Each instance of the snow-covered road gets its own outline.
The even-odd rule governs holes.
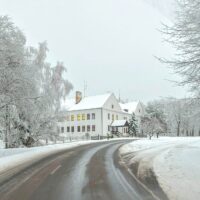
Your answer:
[[[199,199],[200,193],[200,138],[172,138],[164,137],[158,139],[154,138],[151,140],[147,139],[139,140],[121,147],[120,152],[125,161],[128,165],[134,172],[137,177],[142,181],[146,180],[152,175],[151,172],[155,175],[160,186],[167,195],[169,199],[174,200],[194,200]]]

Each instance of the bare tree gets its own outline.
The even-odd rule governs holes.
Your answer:
[[[156,135],[157,137],[158,138],[161,133],[165,133],[167,128],[167,127],[166,123],[157,117],[152,115],[153,116],[148,115],[148,116],[143,117],[141,121],[141,126],[144,133],[149,136],[149,139],[151,139],[153,135]]]
[[[187,98],[183,99],[167,98],[162,99],[157,101],[154,101],[150,103],[151,107],[155,107],[157,111],[158,110],[161,110],[162,115],[164,115],[164,121],[166,122],[167,126],[167,133],[172,135],[181,136],[189,136],[191,131],[192,136],[192,134],[197,135],[199,131],[199,118],[200,120],[199,100]],[[147,106],[147,112],[149,110],[149,106]]]
[[[160,59],[161,61],[166,63],[173,67],[175,73],[179,74],[182,78],[182,81],[178,84],[183,85],[187,85],[195,94],[199,96],[200,88],[200,22],[199,24],[200,18],[199,10],[200,6],[200,0],[177,0],[178,7],[176,16],[175,23],[171,26],[164,25],[163,32],[167,38],[166,41],[173,45],[177,52],[174,57],[174,59]]]

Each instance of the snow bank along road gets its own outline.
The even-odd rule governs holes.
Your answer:
[[[120,152],[123,159],[129,167],[129,168],[137,178],[153,191],[158,196],[160,196],[160,199],[181,200],[195,200],[200,199],[200,138],[189,137],[185,138],[174,138],[165,137],[157,139],[155,138],[152,140],[147,139],[139,140],[133,142],[125,145],[120,148]],[[158,194],[157,188],[161,187]],[[159,192],[163,189],[164,193]]]
[[[113,141],[89,144],[66,150],[41,160],[11,177],[7,180],[0,184],[0,199],[3,200],[99,200],[143,200],[141,199],[148,200],[155,199],[151,194],[134,179],[130,175],[124,166],[120,164],[120,160],[118,150],[120,146],[131,141],[129,140],[122,140],[120,141]]]

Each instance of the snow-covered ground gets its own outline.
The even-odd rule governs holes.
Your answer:
[[[129,158],[128,161],[130,166],[135,163],[139,163],[137,172],[136,176],[142,178],[149,175],[144,173],[148,173],[149,169],[153,170],[153,171],[156,176],[160,186],[167,195],[171,200],[195,200],[199,199],[200,195],[200,137],[194,138],[177,138],[163,137],[158,139],[154,137],[152,140],[146,139],[136,141],[123,146],[120,150],[121,155]]]

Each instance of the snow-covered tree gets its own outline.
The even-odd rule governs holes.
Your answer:
[[[146,115],[148,116],[143,117],[141,121],[141,126],[144,134],[148,135],[151,140],[151,137],[154,135],[156,135],[158,138],[161,133],[165,133],[166,131],[166,124],[158,118],[155,116],[150,116]]]
[[[50,64],[45,61],[48,49],[46,42],[40,43],[38,49],[31,48],[30,51],[32,67],[35,71],[31,73],[35,76],[34,80],[36,81],[35,85],[37,89],[37,95],[39,98],[34,101],[33,110],[29,109],[27,113],[29,113],[30,119],[28,116],[28,122],[30,130],[28,135],[35,139],[33,140],[52,138],[50,139],[55,139],[57,132],[56,127],[56,123],[59,117],[59,111],[61,102],[66,96],[72,88],[72,84],[64,78],[64,73],[66,70],[63,64],[62,65],[58,63],[55,67],[51,67]]]
[[[167,126],[165,114],[161,108],[157,101],[149,102],[146,108],[146,113],[147,113],[145,117],[143,117],[141,121],[141,125],[142,129],[145,134],[149,135],[150,139],[154,134],[158,137],[160,133],[166,133],[167,131]]]
[[[39,44],[39,48],[27,47],[26,44],[26,39],[22,32],[13,24],[7,16],[0,16],[0,94],[0,126],[4,133],[6,147],[18,146],[22,143],[26,145],[33,145],[33,143],[39,139],[51,136],[55,136],[56,132],[55,128],[55,124],[59,115],[60,102],[69,93],[72,88],[72,84],[67,81],[65,73],[66,69],[62,63],[58,63],[55,67],[51,67],[51,65],[45,61],[48,49],[46,42]]]
[[[198,122],[199,122],[200,117],[199,112],[199,101],[196,99],[189,99],[191,98],[185,99],[165,98],[158,101],[154,101],[150,103],[152,105],[162,112],[164,117],[164,121],[166,122],[167,126],[167,133],[171,135],[182,136],[188,136],[193,135],[193,133],[198,136],[200,127]],[[149,109],[147,105],[147,107],[147,112]]]
[[[73,86],[72,85],[68,80],[63,78],[64,74],[66,73],[66,69],[63,63],[58,62],[56,66],[53,68],[52,69],[51,87],[53,98],[54,96],[55,106],[55,110],[58,111],[59,111],[61,104],[61,100],[66,98],[66,95],[69,93]]]
[[[189,88],[193,95],[193,99],[181,100],[173,100],[166,106],[170,109],[167,112],[169,117],[168,118],[172,125],[176,124],[176,129],[177,135],[194,135],[194,131],[199,133],[200,128],[197,121],[199,121],[200,117],[199,103],[200,89],[200,60],[199,56],[200,48],[200,16],[199,12],[200,0],[177,0],[177,9],[176,16],[175,20],[173,24],[169,26],[165,25],[163,29],[164,36],[165,36],[167,41],[175,48],[176,52],[173,58],[163,59],[159,59],[163,62],[171,66],[176,74],[179,74],[182,79],[179,83],[181,85],[185,85]]]
[[[199,15],[200,0],[178,0],[178,6],[176,18],[174,23],[170,26],[165,26],[163,30],[164,33],[167,37],[167,41],[172,44],[175,48],[177,53],[173,59],[160,59],[168,64],[173,67],[174,71],[182,77],[181,85],[185,85],[189,86],[192,91],[199,96],[200,90],[200,58],[199,54],[200,50],[200,13]]]
[[[25,99],[29,97],[30,83],[28,77],[28,67],[26,61],[26,52],[24,46],[26,41],[24,36],[20,30],[10,21],[8,17],[4,16],[5,17],[0,17],[0,84],[0,98],[1,120],[1,125],[5,132],[5,137],[6,147],[8,147],[11,142],[12,119],[16,116],[15,113],[20,102]]]
[[[128,131],[129,135],[133,136],[137,136],[138,128],[137,121],[135,115],[135,113],[132,113],[131,119],[129,120],[129,124]]]

